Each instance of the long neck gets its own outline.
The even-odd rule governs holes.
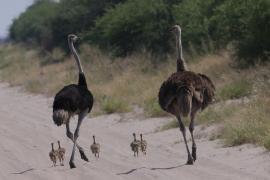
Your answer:
[[[136,141],[136,135],[134,135],[134,141]]]
[[[140,137],[141,137],[141,142],[143,139],[142,138],[142,134]]]
[[[68,41],[69,47],[76,61],[79,71],[80,74],[83,74],[83,71],[79,56],[73,44],[73,41],[70,39],[68,39]]]
[[[186,71],[188,70],[187,67],[186,63],[183,57],[182,47],[181,36],[181,31],[179,31],[179,32],[176,36],[176,41],[177,57],[177,72]]]
[[[52,145],[51,143],[52,149],[53,152],[54,150],[53,143]]]
[[[95,137],[94,135],[93,138],[94,144],[96,144]]]
[[[61,148],[60,142],[58,142],[59,148]]]

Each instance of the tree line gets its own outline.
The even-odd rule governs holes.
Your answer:
[[[18,42],[24,42],[40,46],[43,50],[50,51],[56,47],[60,47],[67,50],[66,40],[67,34],[72,33],[78,34],[84,41],[108,52],[115,56],[126,56],[139,51],[146,50],[154,54],[165,54],[170,52],[173,48],[172,37],[168,30],[172,25],[177,24],[181,25],[183,32],[182,36],[184,45],[187,51],[194,50],[198,52],[202,52],[210,45],[214,49],[233,47],[236,59],[243,65],[253,65],[258,62],[269,61],[270,45],[270,0],[243,0],[239,1],[231,0],[122,0],[61,0],[57,1],[49,0],[36,0],[27,10],[14,20],[9,30],[11,40]]]

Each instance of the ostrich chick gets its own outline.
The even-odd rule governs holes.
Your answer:
[[[137,154],[137,158],[138,156],[139,149],[141,144],[139,140],[136,140],[136,135],[134,132],[133,135],[134,139],[130,145],[131,146],[131,150],[134,152],[134,156],[135,158]]]
[[[141,150],[145,156],[146,154],[147,143],[146,140],[143,140],[142,135],[143,134],[140,134],[141,142],[140,140],[141,144],[140,147],[141,145]]]
[[[93,143],[90,147],[92,152],[95,156],[96,157],[100,158],[99,157],[100,147],[100,144],[98,143],[96,143],[95,138],[95,136],[93,136]]]
[[[58,143],[58,147],[59,145],[58,150],[58,158],[60,162],[61,165],[64,166],[64,162],[65,150],[66,152],[65,148],[61,147],[60,142],[59,140]]]
[[[56,166],[57,157],[57,153],[54,149],[54,145],[55,144],[51,143],[52,150],[49,152],[49,156],[52,162],[53,162],[53,166]]]

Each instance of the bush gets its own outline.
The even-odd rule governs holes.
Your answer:
[[[12,24],[10,30],[10,35],[12,40],[21,41],[41,46],[43,50],[52,50],[56,47],[61,47],[65,50],[68,50],[66,39],[68,33],[76,33],[86,42],[97,45],[101,48],[116,56],[125,56],[137,51],[145,50],[155,55],[155,59],[160,59],[166,57],[167,53],[171,51],[173,42],[171,33],[168,32],[168,28],[175,24],[181,25],[183,29],[183,42],[186,49],[199,54],[212,52],[217,49],[221,48],[232,47],[237,61],[241,66],[246,66],[253,65],[259,62],[264,62],[269,61],[270,47],[270,40],[268,37],[270,30],[270,0],[247,0],[243,1],[225,0],[129,0],[63,0],[56,1],[50,0],[38,0],[23,13]]]
[[[117,112],[120,113],[126,112],[130,110],[127,103],[124,101],[123,100],[112,97],[106,97],[105,95],[101,101],[101,107],[102,111],[103,111],[108,114],[115,113]]]
[[[128,0],[126,3],[120,4],[114,8],[107,11],[106,14],[97,20],[96,26],[92,35],[92,40],[103,48],[110,50],[114,55],[119,56],[124,56],[135,51],[145,48],[153,52],[166,52],[169,50],[168,37],[169,33],[167,32],[170,25],[170,14],[167,5],[161,0]]]
[[[206,0],[202,1],[198,0],[183,0],[182,3],[173,6],[172,12],[174,19],[175,22],[181,26],[182,26],[183,32],[182,34],[183,42],[186,46],[190,43],[196,46],[198,50],[202,47],[204,42],[210,40],[209,35],[211,35],[210,22],[210,20],[214,13],[214,11],[213,11],[217,5],[216,1],[214,0]],[[205,43],[208,44],[208,42]]]
[[[151,98],[147,100],[144,103],[144,109],[147,115],[151,117],[157,117],[164,116],[168,115],[165,111],[161,109],[157,99],[155,98]]]
[[[252,85],[247,81],[243,80],[239,80],[241,81],[236,81],[230,84],[226,85],[219,91],[218,96],[220,99],[224,100],[240,98],[246,96],[247,96],[251,93],[252,89]]]
[[[56,11],[56,4],[54,1],[46,0],[41,0],[39,1],[35,1],[35,3],[27,9],[27,11],[21,14],[18,18],[14,20],[10,28],[10,36],[13,40],[33,43],[37,43],[44,49],[48,50],[52,49],[53,41],[52,31],[51,26],[52,19],[55,17]]]
[[[179,124],[177,120],[173,119],[173,120],[166,124],[162,126],[162,127],[158,130],[163,131],[175,128],[179,128]]]
[[[270,30],[270,0],[259,0],[257,1],[253,0],[239,1],[227,0],[215,10],[215,14],[212,19],[213,28],[215,25],[215,39],[221,44],[228,44],[228,42],[233,42],[234,46],[235,44],[236,51],[235,55],[240,65],[245,66],[253,65],[257,62],[264,61],[269,61],[270,43],[270,39],[268,38]]]

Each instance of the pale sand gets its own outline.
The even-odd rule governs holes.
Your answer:
[[[209,141],[205,138],[197,139],[198,152],[198,159],[193,166],[185,165],[187,158],[186,150],[182,141],[182,137],[178,129],[174,129],[161,132],[155,132],[156,129],[171,118],[155,118],[143,120],[131,115],[121,115],[115,114],[85,119],[82,125],[79,140],[79,144],[83,147],[90,161],[88,163],[81,160],[77,151],[75,158],[76,169],[69,169],[68,161],[70,157],[70,153],[72,144],[65,134],[65,126],[57,127],[53,122],[51,118],[52,110],[51,105],[53,100],[40,96],[35,96],[23,93],[17,88],[11,88],[6,84],[0,84],[0,120],[1,124],[0,129],[1,136],[0,145],[0,180],[7,180],[91,180],[105,180],[122,179],[137,180],[141,179],[146,180],[172,180],[176,179],[191,180],[231,180],[270,179],[270,156],[263,148],[247,145],[230,148],[223,148],[219,141]],[[50,143],[59,140],[62,142],[62,146],[67,148],[65,166],[52,167],[52,163],[49,159]],[[147,156],[140,154],[139,158],[134,158],[130,148],[130,144],[133,132],[146,134],[144,136],[148,143]],[[90,149],[93,134],[96,134],[97,142],[101,144],[101,152],[99,160],[91,154]],[[198,138],[205,133],[205,130],[199,130],[200,128],[196,126],[195,130]],[[72,120],[72,126],[75,126],[76,120]]]

